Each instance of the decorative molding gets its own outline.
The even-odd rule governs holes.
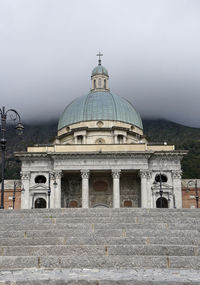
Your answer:
[[[117,169],[118,170],[112,170],[112,175],[113,179],[119,179],[121,174],[121,170]]]
[[[172,175],[173,179],[181,179],[182,177],[182,170],[178,170],[180,171],[172,171]]]
[[[85,170],[81,170],[81,175],[82,179],[89,179],[90,172],[91,171],[87,169]]]
[[[21,180],[30,180],[30,172],[28,172],[22,171],[21,173],[20,171]]]

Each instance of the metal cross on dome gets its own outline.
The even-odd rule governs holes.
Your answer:
[[[101,65],[101,56],[103,56],[103,55],[100,51],[97,55],[99,58],[99,65]]]

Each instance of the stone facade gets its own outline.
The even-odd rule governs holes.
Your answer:
[[[34,151],[32,152],[15,154],[22,160],[22,185],[25,190],[22,194],[22,208],[35,208],[37,199],[44,199],[47,207],[49,204],[51,208],[70,207],[94,207],[101,206],[119,208],[128,205],[133,207],[156,208],[156,202],[160,196],[160,184],[156,179],[161,174],[167,180],[162,182],[163,199],[167,200],[168,207],[182,208],[181,183],[181,159],[185,153],[179,151],[163,152],[148,152],[130,152],[122,151],[119,153],[104,152],[100,153],[56,153],[49,152],[43,153]],[[45,178],[43,182],[37,180],[41,175]]]

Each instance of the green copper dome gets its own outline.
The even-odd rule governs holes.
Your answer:
[[[103,66],[99,64],[99,65],[94,68],[92,72],[92,76],[101,74],[104,75],[108,76],[108,72],[106,68]]]
[[[88,94],[83,96],[76,99],[67,106],[61,116],[58,125],[58,130],[62,129],[62,128],[71,124],[80,122],[85,121],[108,120],[113,121],[119,121],[131,124],[136,126],[141,129],[143,129],[142,121],[140,115],[128,101],[123,98],[106,91],[100,92],[91,92]]]

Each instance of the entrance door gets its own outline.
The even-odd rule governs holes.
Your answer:
[[[35,208],[46,208],[46,200],[42,198],[37,198],[35,201]]]
[[[166,198],[162,197],[162,207],[161,206],[161,198],[158,198],[156,202],[156,208],[164,208],[168,208],[168,202]]]

